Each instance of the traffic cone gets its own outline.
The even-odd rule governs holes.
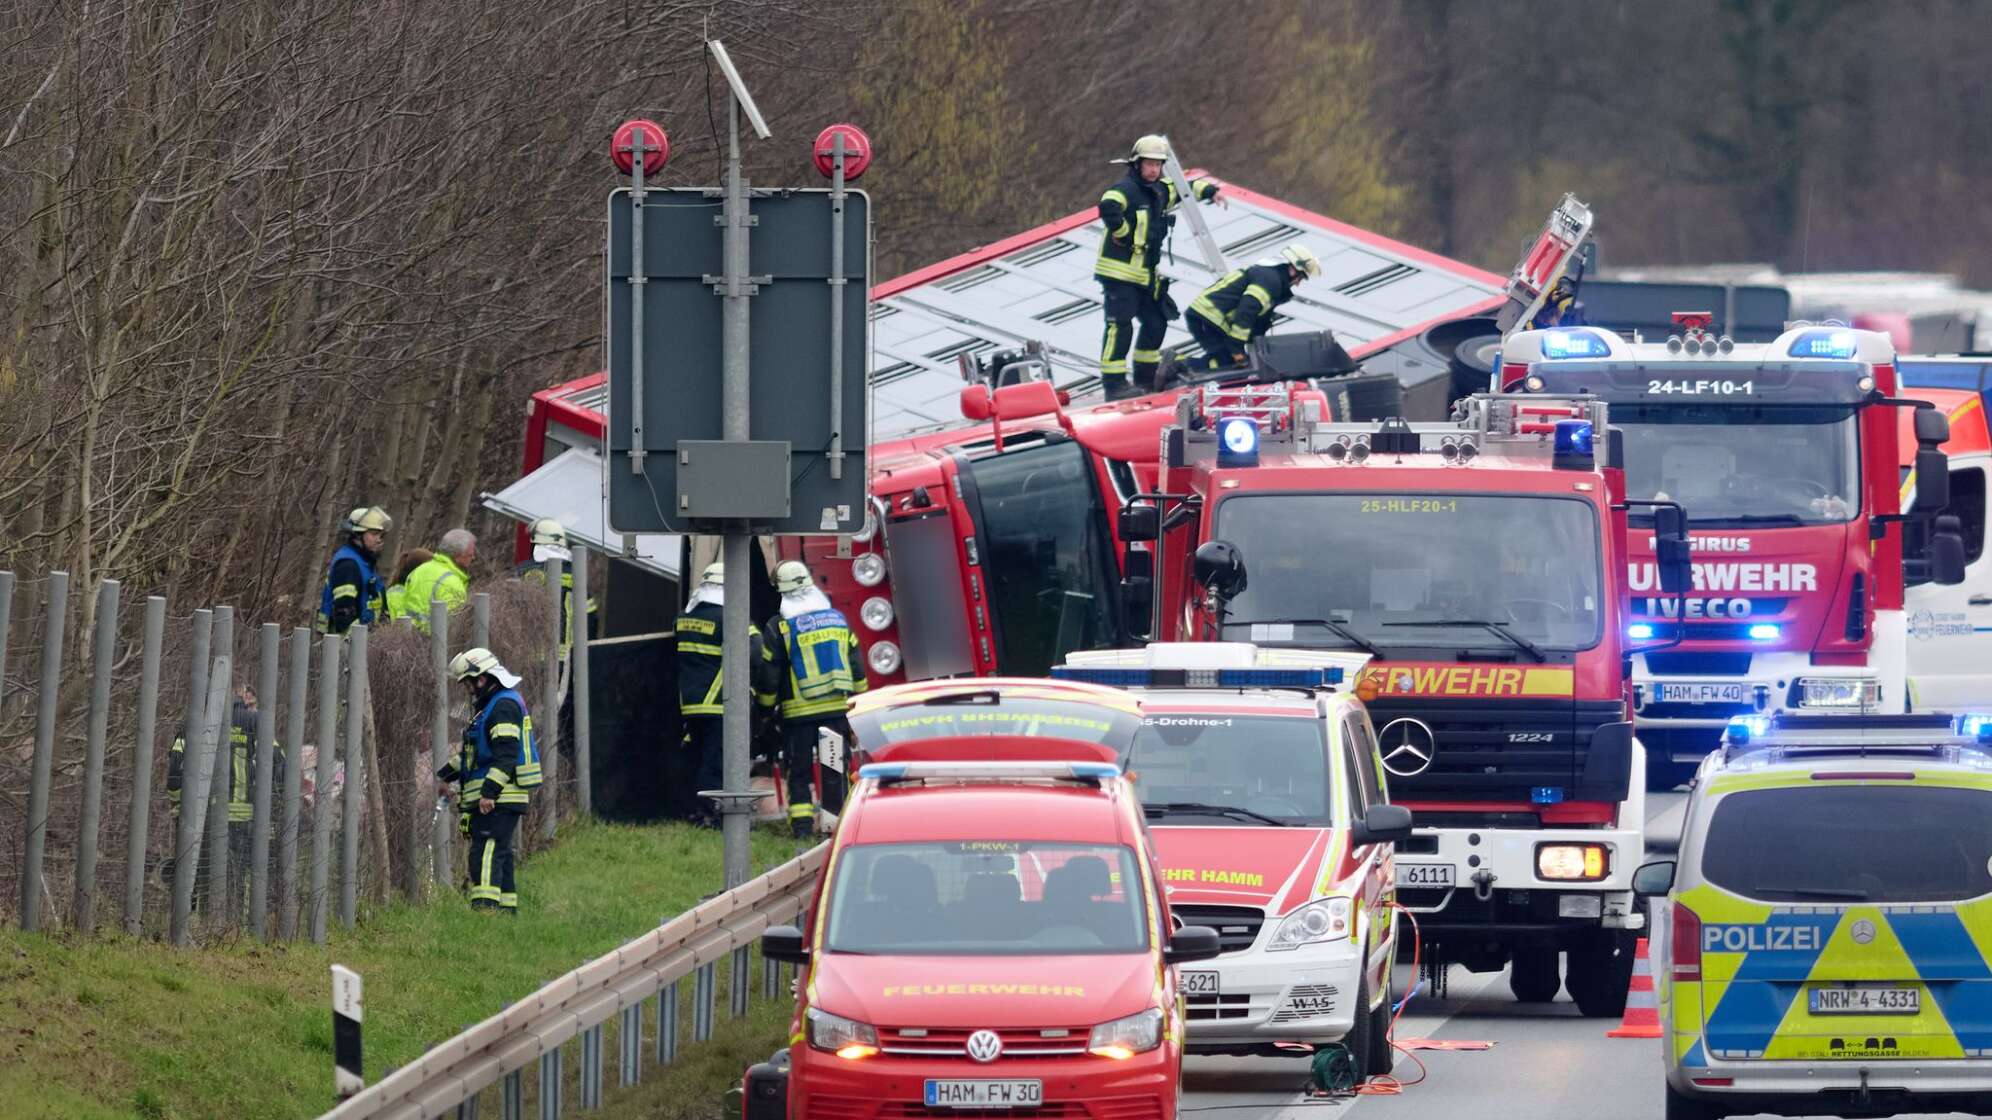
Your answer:
[[[1659,1022],[1648,939],[1640,938],[1636,945],[1633,971],[1630,977],[1628,995],[1621,1026],[1607,1032],[1608,1038],[1662,1038],[1662,1030]]]

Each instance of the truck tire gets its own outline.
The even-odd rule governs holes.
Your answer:
[[[1724,1111],[1705,1101],[1680,1094],[1670,1086],[1665,1086],[1665,1120],[1718,1120],[1728,1114]]]
[[[1617,1018],[1623,1015],[1633,968],[1637,942],[1637,932],[1626,930],[1598,930],[1589,945],[1570,951],[1566,986],[1582,1014],[1591,1018]]]
[[[1519,1003],[1546,1003],[1554,1000],[1561,985],[1559,973],[1559,955],[1555,949],[1524,949],[1515,951],[1511,964],[1510,989]]]

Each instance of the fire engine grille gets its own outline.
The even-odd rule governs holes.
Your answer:
[[[1171,914],[1185,926],[1205,926],[1215,929],[1220,937],[1221,953],[1245,951],[1253,945],[1265,920],[1264,912],[1256,908],[1215,905],[1183,905],[1171,904]]]
[[[1037,1029],[1000,1029],[996,1031],[1002,1042],[1000,1059],[1062,1057],[1084,1056],[1090,1034],[1090,1025]],[[962,1057],[966,1055],[966,1042],[973,1030],[968,1028],[881,1027],[880,1032],[880,1048],[885,1054],[927,1057]]]
[[[1400,718],[1417,719],[1432,730],[1431,764],[1424,772],[1410,775],[1391,773],[1388,779],[1393,799],[1410,801],[1460,799],[1530,802],[1536,789],[1558,789],[1566,799],[1582,799],[1579,785],[1592,736],[1601,724],[1624,720],[1624,706],[1616,701],[1514,701],[1492,700],[1451,701],[1430,698],[1378,699],[1368,705],[1388,762],[1395,742],[1388,725]]]
[[[1251,996],[1246,994],[1220,994],[1188,995],[1184,997],[1186,1018],[1190,1021],[1213,1021],[1248,1018],[1251,1013]]]

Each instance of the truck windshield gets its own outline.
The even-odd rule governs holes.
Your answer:
[[[1075,442],[1059,441],[969,462],[962,473],[973,493],[979,561],[987,585],[998,639],[997,664],[1005,674],[1044,675],[1070,651],[1117,646],[1115,597],[1118,572],[1097,479],[1086,451]]]
[[[1859,461],[1853,408],[1842,406],[1759,406],[1718,404],[1612,404],[1611,423],[1624,432],[1626,481],[1630,498],[1678,501],[1695,524],[1823,524],[1847,522],[1860,511]]]
[[[1583,500],[1545,496],[1469,494],[1319,494],[1284,492],[1236,495],[1218,505],[1214,535],[1238,546],[1244,557],[1249,586],[1229,606],[1226,639],[1325,647],[1357,644],[1323,626],[1281,620],[1328,619],[1378,647],[1407,646],[1491,650],[1527,657],[1514,642],[1482,624],[1490,622],[1543,650],[1577,650],[1596,644],[1602,633],[1599,520],[1593,506]]]
[[[1139,797],[1155,823],[1176,824],[1193,817],[1223,817],[1196,823],[1252,826],[1261,817],[1286,825],[1329,826],[1330,782],[1326,743],[1320,718],[1251,717],[1220,714],[1155,713],[1144,717],[1127,765]]]
[[[884,955],[1028,956],[1137,953],[1148,949],[1146,910],[1135,854],[1124,845],[996,840],[852,845],[839,855],[829,902],[827,944],[832,952]]]
[[[1775,902],[1841,899],[1868,903],[1926,903],[1958,901],[1992,894],[1992,793],[1978,788],[1828,785],[1737,792],[1720,799],[1702,843],[1701,872],[1710,883],[1752,899]]]

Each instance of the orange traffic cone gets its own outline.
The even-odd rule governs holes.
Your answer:
[[[1607,1032],[1609,1038],[1661,1038],[1662,1032],[1658,1017],[1653,975],[1647,938],[1639,938],[1636,946],[1633,971],[1630,979],[1628,995],[1621,1026]]]

